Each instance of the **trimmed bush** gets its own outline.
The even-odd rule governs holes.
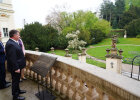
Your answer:
[[[136,19],[131,22],[127,25],[126,24],[125,28],[127,32],[127,35],[130,37],[137,37],[135,36],[140,35],[140,18],[138,19]]]
[[[136,38],[140,38],[140,34],[136,36]]]

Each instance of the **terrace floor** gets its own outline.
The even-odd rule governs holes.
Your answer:
[[[19,96],[23,96],[27,99],[24,100],[40,100],[35,96],[35,92],[36,94],[38,90],[37,85],[38,87],[37,83],[29,79],[25,80],[24,81],[20,83],[20,89],[25,90],[28,92]],[[0,90],[0,100],[12,100],[11,86],[5,89]],[[6,76],[7,80],[6,78],[7,81],[11,81],[11,77],[10,73],[7,73],[7,78]],[[58,96],[55,100],[61,100]]]

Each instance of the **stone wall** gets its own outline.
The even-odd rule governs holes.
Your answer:
[[[74,100],[140,100],[140,82],[113,72],[82,62],[75,60],[59,56],[56,55],[39,52],[31,51],[26,51],[26,59],[27,63],[26,70],[26,74],[30,77],[35,80],[37,80],[37,74],[29,70],[32,65],[38,58],[41,54],[50,55],[48,56],[53,56],[57,57],[57,61],[56,62],[52,68],[52,75],[53,91],[60,95],[65,100],[69,100],[67,99]],[[47,83],[49,83],[48,76],[46,76],[46,79],[42,79],[40,76],[40,80],[44,81]]]

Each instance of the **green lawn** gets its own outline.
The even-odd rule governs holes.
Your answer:
[[[102,68],[106,68],[106,64],[101,62],[97,61],[87,58],[86,61],[89,65],[90,64],[98,66]]]
[[[117,47],[118,49],[122,49],[124,51],[123,54],[122,52],[124,63],[126,59],[135,57],[136,55],[140,55],[140,46],[126,45],[118,45]],[[99,59],[105,60],[106,50],[107,48],[111,48],[111,46],[104,46],[100,47],[97,47],[88,49],[87,52],[88,54],[95,57]]]
[[[139,38],[118,38],[118,43],[117,44],[134,44],[134,45],[140,45],[140,39]],[[91,45],[90,46],[103,46],[103,45],[111,45],[112,41],[111,38],[105,39],[99,43],[97,44]],[[88,47],[89,47],[89,46]]]
[[[56,50],[54,51],[56,55],[63,56],[65,56],[66,52],[63,50]],[[72,58],[74,59],[78,59],[78,58],[77,54],[72,54]],[[51,51],[48,51],[48,53],[51,53]]]
[[[91,64],[99,67],[104,68],[106,67],[105,63],[104,63],[97,61],[87,58],[86,60],[88,64]],[[54,51],[56,55],[63,56],[65,55],[65,51],[63,50],[56,50]],[[76,54],[72,54],[72,58],[78,60],[78,55]],[[51,53],[51,51],[48,51],[48,53]]]

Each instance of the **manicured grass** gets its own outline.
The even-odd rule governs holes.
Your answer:
[[[121,49],[125,52],[122,53],[123,59],[132,58],[136,56],[136,55],[140,55],[140,46],[126,45],[118,45],[117,48],[120,49]],[[107,54],[106,51],[107,48],[111,48],[111,46],[104,46],[100,47],[97,47],[88,49],[87,52],[90,56],[93,56],[99,59],[105,60],[105,55]]]
[[[120,38],[118,39],[119,43],[117,44],[129,44],[140,45],[140,38]]]
[[[101,67],[101,68],[105,68],[106,65],[104,63],[97,61],[87,58],[86,60],[88,64],[90,64]],[[65,55],[65,51],[63,50],[56,50],[54,51],[56,55],[63,56]],[[72,54],[72,58],[78,60],[78,55],[76,54]],[[51,51],[48,51],[48,53],[51,53]]]
[[[138,38],[118,38],[118,43],[116,44],[129,44],[140,45],[140,39]],[[107,38],[109,39],[104,39],[104,40],[97,44],[89,45],[92,46],[100,46],[107,45],[111,45],[112,42],[111,38]],[[88,47],[89,47],[89,46],[88,45]]]
[[[65,56],[66,52],[63,50],[54,50],[55,54],[61,56]],[[74,59],[78,59],[78,58],[77,54],[72,54],[72,58]],[[51,51],[48,51],[48,53],[51,53]]]
[[[97,61],[87,58],[86,61],[89,65],[90,64],[101,67],[102,68],[106,68],[106,64],[101,62]]]
[[[65,55],[65,51],[63,50],[54,50],[55,54],[60,56],[64,56]],[[46,53],[51,53],[51,51],[49,51]]]

